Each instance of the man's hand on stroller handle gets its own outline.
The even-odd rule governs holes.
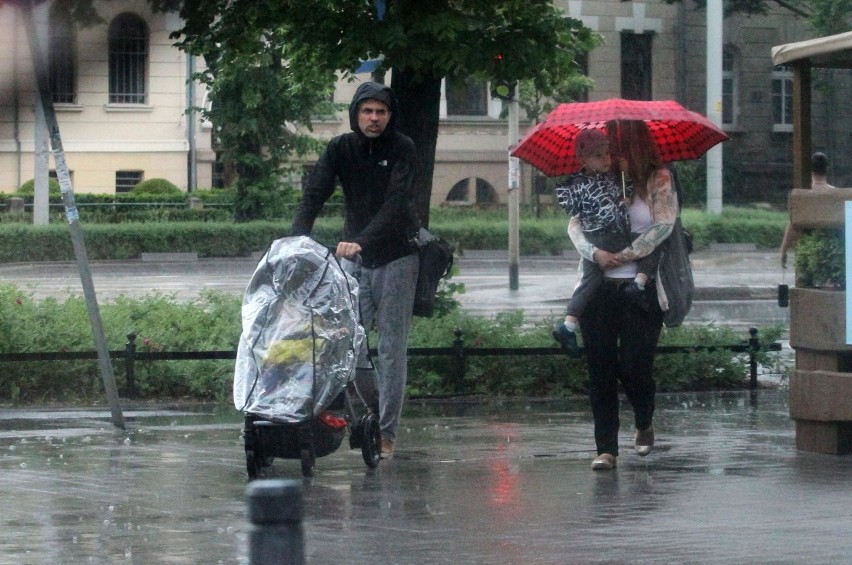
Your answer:
[[[335,254],[338,258],[343,258],[353,260],[362,249],[358,243],[342,241],[338,243]]]

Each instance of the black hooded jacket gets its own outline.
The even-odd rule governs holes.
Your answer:
[[[303,190],[302,199],[292,225],[291,235],[310,235],[315,219],[335,188],[335,179],[339,180],[343,188],[345,213],[344,240],[358,243],[362,249],[361,256],[364,267],[374,268],[415,252],[410,240],[419,226],[414,207],[414,190],[417,161],[414,143],[410,138],[396,131],[395,127],[398,109],[398,103],[391,89],[379,83],[368,82],[359,86],[349,107],[350,126],[353,131],[333,138],[317,162]],[[374,139],[367,138],[358,128],[358,110],[360,103],[369,98],[388,104],[391,113],[387,127],[380,136]]]

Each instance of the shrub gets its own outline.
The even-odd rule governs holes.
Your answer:
[[[797,275],[802,286],[809,287],[820,287],[824,286],[845,289],[845,243],[844,232],[840,229],[824,229],[820,230],[812,230],[802,235],[796,245],[795,263]]]
[[[152,178],[141,182],[134,186],[132,192],[139,194],[171,195],[182,194],[184,193],[174,184],[166,179],[160,178]]]
[[[35,183],[34,179],[30,179],[22,184],[17,193],[18,195],[26,198],[30,198],[34,197]],[[48,194],[49,198],[61,198],[61,188],[58,180],[53,178],[48,178]]]
[[[499,396],[564,396],[586,392],[587,375],[584,361],[570,359],[558,352],[550,334],[551,322],[530,324],[521,311],[501,313],[494,320],[473,317],[457,310],[437,318],[414,318],[410,347],[452,347],[457,327],[467,348],[542,347],[555,350],[553,354],[526,356],[467,356],[464,391]],[[135,333],[138,351],[235,351],[240,333],[240,297],[211,292],[191,301],[178,301],[174,296],[155,293],[141,298],[120,297],[100,306],[107,346],[111,351],[123,351],[129,333]],[[0,284],[0,353],[68,351],[92,351],[91,328],[82,296],[34,301],[31,294],[7,284]],[[0,402],[30,403],[50,401],[89,401],[104,396],[96,361],[64,361],[60,362],[3,362],[0,383]],[[234,367],[233,360],[213,361],[152,361],[135,363],[135,384],[145,399],[183,398],[222,401],[230,398]],[[749,370],[748,356],[721,350],[659,355],[654,367],[660,391],[675,391],[743,388],[747,385]],[[411,356],[408,386],[409,395],[448,395],[456,391],[456,367],[451,356]],[[683,345],[744,343],[746,338],[731,330],[710,325],[663,330],[661,344]],[[780,337],[781,328],[761,329],[760,339],[766,344]],[[123,363],[117,362],[113,366],[120,389],[127,385]],[[764,365],[770,361],[770,354],[762,353],[757,360]]]

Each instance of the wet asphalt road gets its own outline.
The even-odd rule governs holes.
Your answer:
[[[659,444],[647,459],[632,454],[629,425],[622,425],[622,454],[614,472],[592,472],[591,418],[585,400],[433,404],[408,403],[395,457],[371,471],[347,445],[318,461],[314,479],[302,479],[298,461],[275,460],[268,476],[300,480],[305,502],[305,540],[308,563],[439,563],[571,564],[577,563],[848,563],[852,554],[849,528],[852,523],[852,458],[796,452],[785,391],[759,391],[752,406],[750,393],[660,395],[656,423]],[[240,415],[232,406],[183,409],[126,407],[127,432],[111,428],[108,411],[0,410],[0,563],[192,563],[247,563],[246,488]],[[629,409],[623,409],[622,422],[631,422]]]

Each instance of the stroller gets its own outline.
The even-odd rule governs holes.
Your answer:
[[[313,476],[315,459],[337,451],[348,429],[350,449],[360,448],[366,465],[372,469],[378,465],[381,452],[381,434],[377,416],[369,410],[360,417],[355,413],[349,390],[356,390],[353,382],[359,349],[365,336],[358,314],[357,282],[343,270],[329,249],[306,237],[288,237],[274,241],[259,262],[244,295],[242,307],[242,330],[237,353],[233,393],[235,406],[246,414],[243,432],[248,479],[257,479],[263,467],[271,466],[274,458],[299,459],[304,477]]]

